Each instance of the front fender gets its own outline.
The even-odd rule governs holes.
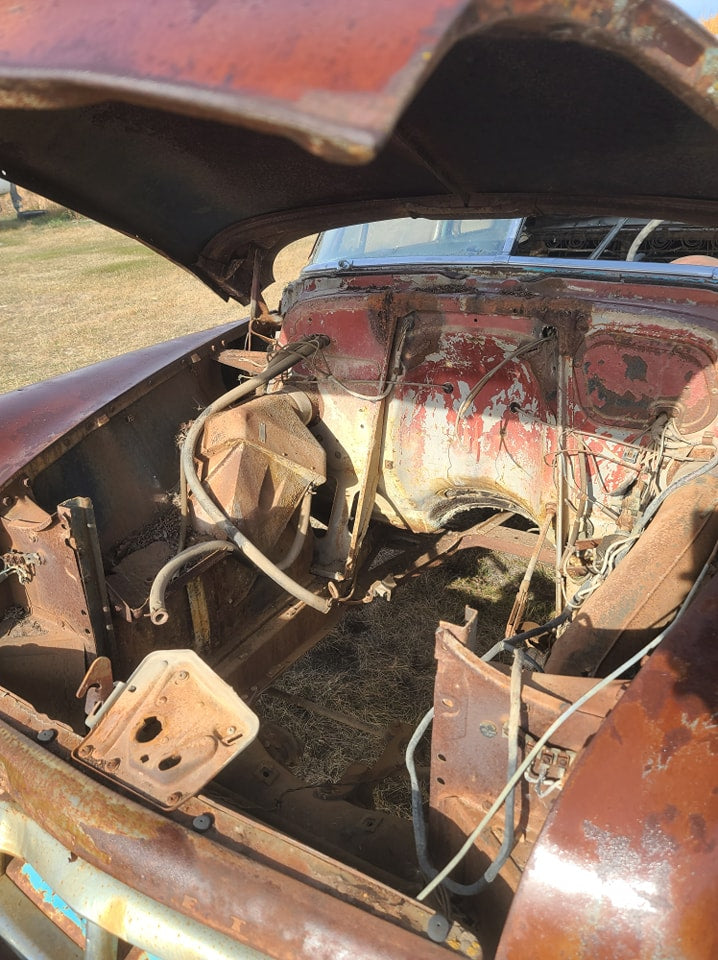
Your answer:
[[[215,342],[240,336],[247,324],[244,320],[180,337],[81,368],[77,370],[0,396],[0,490],[5,488],[37,457],[55,443],[64,439],[66,448],[72,445],[74,432],[89,420],[110,412],[106,408],[119,400],[132,389],[170,367],[180,365],[185,357],[193,353],[208,354]]]

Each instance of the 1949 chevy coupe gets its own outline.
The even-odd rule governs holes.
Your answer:
[[[285,958],[289,960],[414,960],[450,957],[710,960],[718,955],[717,632],[718,344],[718,50],[709,34],[663,0],[394,0],[267,0],[177,0],[17,4],[0,2],[0,167],[3,176],[137,238],[248,308],[243,322],[162,344],[0,397],[0,940],[23,958]],[[322,791],[288,769],[288,738],[256,710],[258,696],[334,627],[354,602],[385,603],[400,580],[470,545],[524,557],[527,570],[505,631],[495,636],[475,613],[436,626],[435,693],[413,735],[389,735],[382,760],[353,780]],[[277,252],[294,239],[323,231],[310,263],[271,312],[263,299]],[[553,569],[556,608],[545,623],[526,624],[526,595],[537,563]],[[372,787],[405,762],[411,817],[374,808]]]

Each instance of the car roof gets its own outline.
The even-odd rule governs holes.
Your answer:
[[[718,223],[718,53],[713,36],[665,0],[589,0],[568,4],[560,0],[223,0],[118,0],[111,4],[42,0],[26,5],[0,0],[0,170],[5,177],[142,240],[201,277],[221,294],[247,301],[255,265],[266,285],[276,252],[292,240],[326,227],[393,216],[522,215],[538,213],[617,214]]]

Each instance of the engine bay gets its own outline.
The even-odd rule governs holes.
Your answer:
[[[306,277],[287,287],[280,311],[212,341],[140,383],[35,460],[3,493],[0,537],[0,683],[20,712],[41,714],[88,774],[174,817],[208,798],[228,816],[248,816],[404,895],[395,918],[470,956],[493,955],[513,897],[547,820],[579,761],[666,628],[682,613],[714,556],[718,532],[715,434],[718,417],[717,345],[713,292],[594,280],[544,278],[530,281],[424,274]],[[473,611],[436,623],[431,698],[383,727],[364,714],[288,692],[276,683],[338,625],[368,605],[390,605],[404,582],[474,549],[512,557],[518,585],[504,629]],[[292,701],[308,724],[312,715],[376,738],[376,755],[349,763],[333,783],[298,776],[301,740],[277,721],[274,700]],[[369,672],[358,627],[345,634],[340,657]],[[391,778],[406,792],[404,804],[377,804],[376,791]],[[416,670],[416,639],[408,635],[394,655],[403,671]],[[530,592],[541,581],[541,605]]]

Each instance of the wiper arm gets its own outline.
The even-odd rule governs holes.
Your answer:
[[[595,249],[591,253],[587,259],[592,260],[598,259],[621,230],[627,223],[629,218],[625,217],[618,220],[611,228]]]

